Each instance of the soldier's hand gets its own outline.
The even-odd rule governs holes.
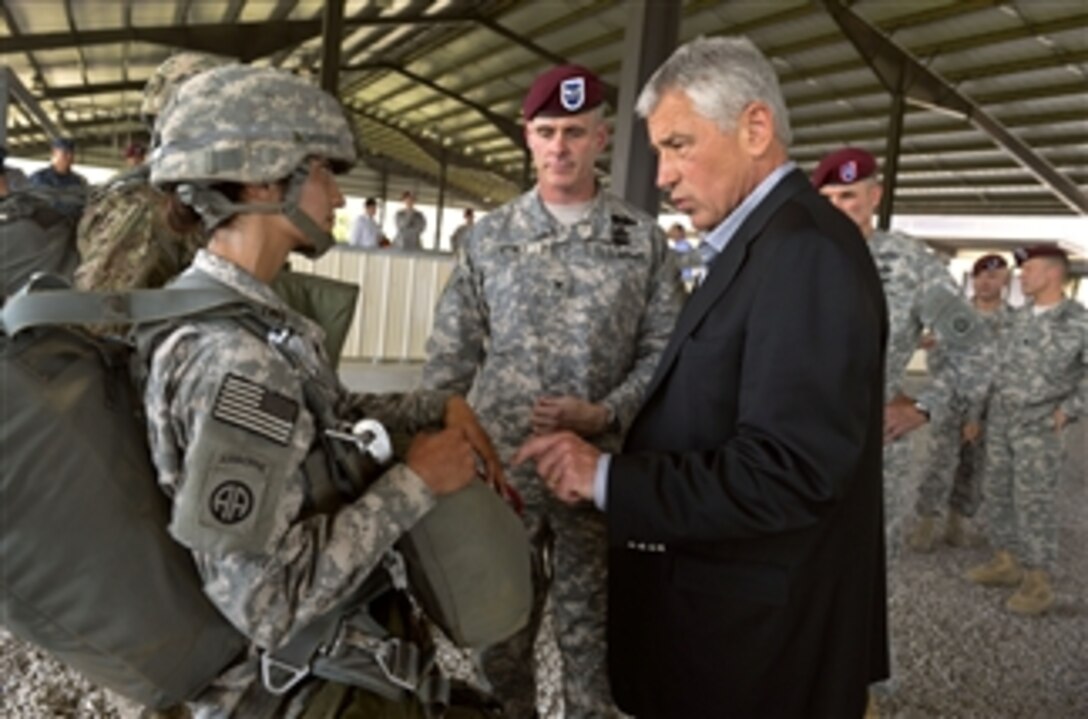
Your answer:
[[[538,398],[533,407],[531,415],[531,426],[535,434],[545,434],[561,430],[570,430],[584,437],[591,437],[602,433],[608,428],[608,409],[602,405],[592,403],[573,396],[544,396]]]
[[[1060,433],[1068,423],[1070,418],[1060,408],[1055,410],[1053,417],[1054,417],[1055,430]]]
[[[962,429],[962,440],[964,444],[973,444],[977,442],[982,433],[982,426],[980,422],[976,421],[970,421],[965,424]]]
[[[888,444],[918,428],[928,421],[927,416],[916,408],[914,400],[903,395],[899,395],[885,405],[884,414],[884,443]]]
[[[501,460],[488,434],[479,421],[474,411],[463,397],[454,395],[446,403],[444,420],[446,428],[457,428],[463,430],[468,441],[479,456],[483,463],[484,470],[483,474],[486,481],[501,492],[506,486]]]
[[[463,430],[450,428],[434,433],[419,433],[412,439],[407,452],[405,462],[421,478],[431,491],[438,495],[442,495],[454,492],[466,486],[476,475],[476,455]]]

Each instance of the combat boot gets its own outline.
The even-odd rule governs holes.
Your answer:
[[[912,550],[922,553],[927,553],[932,551],[934,547],[936,521],[934,517],[928,516],[924,516],[919,518],[913,530],[908,539],[908,544]]]
[[[975,583],[990,586],[1017,586],[1023,578],[1023,571],[1014,556],[1007,551],[1002,550],[997,552],[995,556],[987,563],[977,566],[967,571],[966,578]]]
[[[1006,608],[1014,613],[1031,616],[1042,614],[1054,604],[1054,594],[1047,573],[1042,570],[1031,570],[1024,573],[1024,579],[1017,591],[1012,595],[1006,603]]]
[[[967,526],[967,518],[954,510],[950,510],[947,520],[944,539],[947,544],[954,547],[964,547],[968,545]]]

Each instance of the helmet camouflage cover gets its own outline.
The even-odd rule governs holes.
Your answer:
[[[226,64],[226,61],[204,53],[187,51],[172,55],[159,65],[146,84],[140,111],[141,116],[151,121],[159,114],[182,83],[200,73]]]
[[[205,72],[184,83],[157,119],[154,136],[156,144],[151,158],[151,181],[157,185],[183,182],[205,184],[224,182],[259,184],[279,181],[291,175],[308,156],[319,156],[331,162],[335,171],[344,172],[354,164],[356,157],[354,136],[338,100],[309,81],[280,70],[237,65],[229,65]]]

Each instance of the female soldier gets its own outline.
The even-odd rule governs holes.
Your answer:
[[[283,304],[268,286],[292,250],[317,256],[330,246],[335,209],[344,203],[334,173],[346,171],[355,160],[354,139],[337,100],[304,80],[276,70],[229,66],[207,72],[186,83],[157,120],[150,181],[172,193],[171,218],[179,231],[200,221],[211,238],[179,280],[180,286],[229,287],[250,309],[241,317],[210,314],[183,320],[145,345],[145,401],[152,454],[162,488],[172,498],[171,534],[193,553],[208,598],[251,642],[250,656],[201,694],[197,714],[213,716],[249,715],[257,654],[277,649],[295,632],[343,604],[379,568],[393,543],[434,505],[437,496],[462,488],[475,475],[477,452],[496,481],[499,463],[489,440],[463,399],[435,391],[381,396],[346,392],[323,356],[321,329]],[[359,475],[360,460],[330,438],[363,417],[375,418],[395,432],[414,435],[404,459],[369,483]],[[419,704],[400,701],[393,715],[381,699],[356,689],[321,700],[331,685],[311,682],[273,711],[278,715],[321,704],[324,717],[340,715],[342,704],[361,701],[367,716],[416,716]],[[422,433],[445,422],[444,431]],[[353,486],[345,501],[343,483]]]

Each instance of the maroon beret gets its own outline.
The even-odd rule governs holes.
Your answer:
[[[532,85],[523,102],[523,118],[528,121],[539,115],[548,116],[558,116],[579,114],[599,106],[604,100],[603,86],[597,75],[587,68],[577,65],[563,65],[551,69],[538,76]]]
[[[123,154],[125,158],[144,157],[146,156],[146,147],[142,144],[138,142],[132,142],[127,145]]]
[[[1029,260],[1037,258],[1048,257],[1059,258],[1068,262],[1068,257],[1065,251],[1055,245],[1041,244],[1036,245],[1018,248],[1013,253],[1018,267],[1022,265]]]
[[[995,254],[987,254],[977,259],[972,268],[972,276],[976,276],[982,272],[987,270],[1004,269],[1008,267],[1008,263],[1003,256]]]
[[[829,154],[823,158],[811,176],[813,186],[818,189],[826,185],[834,185],[851,184],[870,177],[875,174],[877,166],[876,160],[871,153],[859,148],[846,147]]]

